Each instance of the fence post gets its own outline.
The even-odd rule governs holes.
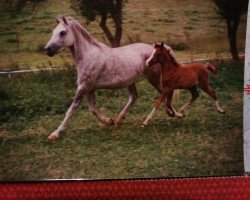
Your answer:
[[[244,144],[244,170],[246,175],[250,175],[250,3],[248,6],[247,29],[246,42],[245,56],[245,60],[244,71],[245,71],[244,76],[244,94],[243,119],[243,130],[244,138],[243,136]]]

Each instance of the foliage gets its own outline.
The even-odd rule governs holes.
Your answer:
[[[94,0],[90,1],[86,0],[72,0],[72,7],[75,9],[79,9],[81,14],[89,21],[95,21],[97,16],[102,16],[100,15],[106,14],[108,18],[111,18],[111,15],[113,15],[117,12],[115,3],[116,4],[114,0]]]
[[[122,10],[126,1],[127,0],[91,0],[93,1],[85,0],[71,0],[72,4],[72,7],[76,10],[80,10],[81,14],[89,21],[95,21],[98,15],[99,17],[100,15],[101,19],[100,26],[103,30],[111,44],[112,47],[115,47],[120,46],[120,42],[122,35]],[[115,26],[115,32],[113,35],[107,25],[107,19],[109,19],[110,17],[113,21]]]
[[[239,16],[245,12],[247,12],[248,6],[248,4],[249,0],[239,0],[235,1],[229,0],[214,0],[215,4],[217,7],[217,13],[224,19],[230,19],[232,20],[239,17]]]
[[[11,0],[9,1],[4,1],[3,6],[8,10],[13,13],[19,13],[26,7],[28,7],[26,6],[33,8],[31,9],[35,9],[38,5],[47,1],[48,0]]]

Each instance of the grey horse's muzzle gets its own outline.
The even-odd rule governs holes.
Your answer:
[[[46,45],[44,48],[45,52],[46,50],[47,55],[51,57],[55,55],[55,54],[58,50],[59,49],[58,46],[52,43],[52,44],[48,46]]]

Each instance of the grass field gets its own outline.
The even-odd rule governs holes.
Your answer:
[[[63,118],[75,92],[75,70],[62,71],[20,75],[9,78],[0,77],[0,171],[0,180],[30,180],[60,178],[83,178],[92,179],[111,178],[170,177],[236,175],[243,174],[243,152],[242,107],[243,63],[220,62],[218,66],[220,72],[219,76],[211,78],[212,86],[218,93],[219,100],[222,107],[226,112],[225,116],[218,114],[213,107],[213,102],[208,96],[201,92],[200,97],[188,111],[186,118],[180,119],[167,117],[164,108],[160,109],[149,126],[144,129],[140,128],[143,120],[151,110],[154,102],[158,95],[150,85],[142,78],[137,83],[139,98],[129,113],[123,125],[119,127],[101,125],[93,115],[88,111],[85,99],[56,144],[50,142],[47,138],[50,133],[55,130]],[[97,105],[101,111],[114,119],[127,101],[128,95],[126,90],[98,90],[97,95]],[[174,107],[178,109],[191,97],[187,91],[181,91],[175,98]]]
[[[134,42],[140,42],[151,43],[163,41],[174,48],[179,59],[185,59],[189,58],[191,54],[196,58],[205,57],[213,57],[228,51],[228,46],[225,22],[220,19],[216,13],[212,1],[188,0],[157,0],[153,1],[149,0],[131,0],[125,5],[123,15],[123,29],[122,46]],[[100,41],[109,44],[103,32],[98,25],[99,19],[89,24],[78,14],[73,11],[70,7],[69,0],[61,1],[51,0],[46,4],[42,4],[34,13],[27,9],[21,14],[16,16],[6,13],[2,10],[0,14],[0,47],[0,69],[13,69],[20,68],[41,67],[51,65],[57,65],[62,66],[65,62],[72,63],[71,57],[67,51],[62,54],[51,59],[45,55],[43,48],[50,37],[52,31],[55,27],[55,17],[61,14],[74,16],[92,35]],[[238,33],[238,45],[240,51],[244,52],[246,23],[246,16],[242,16],[242,21]],[[114,27],[111,23],[109,27]]]

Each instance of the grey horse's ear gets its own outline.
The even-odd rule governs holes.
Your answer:
[[[154,47],[155,48],[156,48],[156,44],[157,45],[155,41],[153,45]]]
[[[65,17],[63,15],[62,18],[65,25],[68,25],[68,23]]]

